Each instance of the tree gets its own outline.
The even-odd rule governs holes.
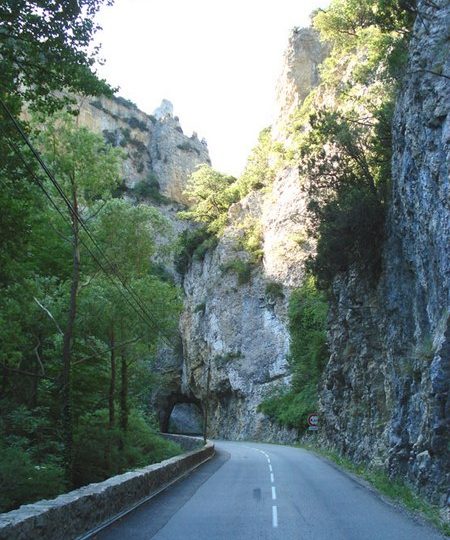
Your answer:
[[[0,67],[2,74],[2,84],[0,88],[0,97],[15,96],[15,111],[18,112],[22,103],[27,102],[34,108],[53,110],[70,100],[67,96],[62,96],[60,92],[65,90],[88,95],[96,95],[102,93],[111,93],[111,88],[103,81],[99,81],[93,70],[99,51],[97,46],[91,52],[89,48],[95,33],[100,27],[93,22],[93,17],[103,4],[112,5],[112,0],[68,0],[64,2],[55,2],[51,0],[3,0],[0,6]]]
[[[155,347],[161,334],[174,330],[180,305],[178,292],[176,288],[151,275],[152,267],[151,261],[157,250],[156,240],[162,237],[171,238],[171,229],[169,223],[156,209],[145,205],[132,206],[123,200],[110,200],[96,220],[93,229],[96,237],[101,243],[107,258],[114,261],[116,272],[120,275],[121,281],[127,285],[144,310],[137,308],[138,312],[130,306],[127,292],[127,299],[114,287],[104,283],[104,297],[110,305],[104,319],[108,321],[106,333],[112,351],[117,350],[117,355],[120,359],[120,376],[121,380],[120,403],[120,426],[123,431],[127,430],[129,413],[128,396],[128,373],[130,364],[138,361],[141,356],[138,348],[143,346],[148,351]],[[112,427],[115,419],[114,396],[116,385],[116,354],[111,353],[111,372],[109,402],[109,420]],[[119,343],[126,344],[115,349]],[[158,249],[161,253],[161,245]]]
[[[251,190],[264,188],[271,185],[275,177],[274,167],[270,165],[269,160],[271,150],[273,145],[270,127],[262,130],[258,137],[258,142],[252,150],[249,157],[244,171],[237,181],[236,186],[239,194],[239,198],[245,197]]]
[[[220,235],[227,223],[227,213],[231,204],[237,200],[237,195],[231,187],[237,181],[234,177],[223,174],[206,165],[200,165],[197,169],[191,176],[188,182],[185,192],[190,201],[190,208],[186,211],[180,212],[180,216],[185,219],[191,219],[199,223],[204,224],[209,233]]]
[[[80,274],[80,217],[98,198],[111,196],[111,192],[120,182],[121,177],[120,162],[120,151],[105,145],[103,138],[83,128],[78,127],[75,120],[68,116],[57,118],[51,123],[44,126],[40,135],[40,141],[44,156],[57,177],[59,183],[70,202],[67,209],[69,214],[71,226],[72,260],[72,271],[69,308],[63,337],[62,352],[63,373],[62,380],[62,417],[66,457],[65,461],[68,478],[71,476],[72,464],[73,431],[71,405],[71,354],[76,313]]]

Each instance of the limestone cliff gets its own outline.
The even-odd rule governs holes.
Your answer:
[[[321,393],[321,412],[323,419],[322,442],[337,447],[354,458],[382,466],[395,475],[405,476],[436,501],[444,505],[450,483],[449,424],[450,343],[449,308],[450,235],[449,188],[450,156],[450,48],[449,44],[450,6],[446,0],[419,2],[418,9],[421,15],[416,22],[410,46],[410,58],[406,77],[397,103],[394,125],[393,183],[381,281],[375,290],[356,270],[335,280],[329,323],[330,361],[325,371]]]
[[[207,406],[209,419],[208,435],[234,439],[294,440],[297,432],[272,424],[267,417],[257,411],[258,405],[266,398],[289,385],[291,377],[287,360],[289,345],[287,309],[291,290],[301,284],[304,273],[304,262],[313,247],[304,240],[304,215],[306,203],[296,167],[281,168],[277,170],[272,186],[265,191],[252,191],[241,201],[231,206],[228,215],[229,224],[214,251],[208,253],[203,261],[194,261],[184,279],[185,309],[181,322],[181,331],[184,348],[183,393],[194,397]],[[275,122],[279,140],[283,139],[288,117],[318,82],[317,65],[323,57],[323,49],[315,32],[308,29],[296,30],[291,34],[278,89],[278,115]],[[240,242],[245,228],[250,223],[260,228],[263,257],[261,263],[254,263]],[[238,261],[250,274],[245,279],[231,269]]]
[[[294,28],[290,34],[282,65],[282,72],[278,80],[276,88],[276,115],[273,127],[273,136],[275,140],[283,140],[285,136],[285,129],[289,124],[291,116],[302,103],[313,88],[319,84],[319,67],[327,55],[327,48],[320,42],[316,31],[310,28]]]
[[[154,115],[149,115],[141,111],[132,103],[120,97],[111,99],[102,97],[90,100],[85,99],[80,102],[80,120],[83,125],[103,134],[107,141],[116,146],[123,147],[125,154],[124,181],[127,188],[133,188],[139,183],[157,182],[160,193],[171,201],[178,203],[186,203],[183,193],[188,177],[195,169],[197,165],[210,162],[207,146],[204,140],[200,141],[195,133],[190,138],[183,133],[178,117],[174,116],[172,104],[165,99]]]

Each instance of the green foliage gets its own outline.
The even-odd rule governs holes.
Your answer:
[[[292,387],[287,391],[276,394],[260,404],[259,409],[266,414],[273,420],[283,425],[302,431],[306,428],[307,415],[317,410],[318,382],[328,356],[326,341],[326,327],[327,305],[323,295],[317,291],[313,278],[307,278],[303,286],[292,293],[289,304],[289,326],[291,341],[289,360],[292,376]]]
[[[236,259],[220,266],[223,274],[231,272],[235,273],[237,276],[239,286],[249,283],[251,279],[251,275],[253,264],[248,261],[244,261],[240,259]]]
[[[319,288],[327,289],[336,275],[354,266],[376,281],[381,270],[381,252],[384,239],[385,220],[391,177],[392,143],[391,136],[392,117],[396,93],[406,62],[407,41],[414,13],[408,2],[392,0],[333,0],[327,10],[318,10],[313,21],[314,27],[320,32],[321,38],[329,43],[331,52],[321,69],[322,87],[313,92],[303,105],[295,120],[297,149],[296,155],[308,194],[309,234],[317,239],[317,254],[308,265],[318,279]],[[314,97],[325,91],[334,95],[332,107],[312,110],[317,101]]]
[[[238,227],[242,232],[237,245],[248,252],[251,257],[252,262],[256,263],[261,261],[264,253],[263,250],[263,233],[261,221],[251,217],[247,217]]]
[[[19,506],[36,500],[55,497],[64,490],[64,473],[63,468],[53,463],[39,464],[32,460],[28,452],[16,446],[6,447],[2,445],[0,449],[0,512],[7,512]]]
[[[188,270],[192,260],[203,260],[207,251],[215,248],[217,244],[217,238],[213,235],[204,227],[200,227],[192,230],[186,229],[179,237],[175,253],[175,269],[183,276]]]
[[[220,235],[227,223],[227,213],[229,207],[237,198],[230,188],[235,181],[234,177],[228,176],[214,170],[208,165],[200,165],[195,172],[191,175],[184,193],[190,200],[190,206],[188,210],[179,213],[180,218],[192,220],[203,225],[208,232],[215,235]]]
[[[258,190],[270,186],[273,182],[275,174],[274,168],[270,165],[269,160],[272,149],[271,128],[265,128],[260,132],[257,143],[250,153],[245,170],[241,176],[237,181],[234,187],[238,194],[240,200],[253,190]]]
[[[204,302],[201,303],[196,305],[194,311],[195,313],[199,313],[204,314],[205,312],[206,307],[206,303]]]
[[[216,355],[213,359],[214,363],[218,366],[220,367],[224,367],[228,364],[234,360],[236,360],[244,357],[241,352],[242,351],[238,351],[236,352],[229,352],[222,355]]]
[[[178,149],[183,150],[187,152],[196,153],[199,157],[200,155],[200,151],[191,143],[187,141],[177,145],[177,147]]]
[[[142,413],[134,409],[130,413],[130,421],[126,435],[118,426],[113,429],[108,428],[108,410],[102,409],[91,413],[87,413],[80,418],[75,440],[75,459],[76,485],[84,485],[90,482],[99,482],[117,474],[133,469],[144,467],[182,453],[182,449],[178,445],[159,436],[156,429]]]
[[[267,298],[273,301],[275,301],[278,299],[283,299],[284,297],[283,289],[283,285],[279,283],[275,282],[270,282],[266,284],[265,290],[265,294]]]
[[[112,444],[107,471],[112,472],[144,464],[165,454],[166,446],[154,437],[132,411],[147,407],[149,393],[157,382],[151,369],[162,332],[168,341],[177,331],[181,302],[179,291],[151,258],[170,256],[171,229],[157,209],[111,198],[111,191],[120,175],[120,153],[106,146],[103,139],[73,125],[71,121],[63,118],[54,125],[41,125],[39,138],[46,160],[50,163],[60,183],[69,196],[77,195],[83,217],[113,267],[107,263],[110,279],[103,275],[83,244],[79,244],[80,258],[80,283],[77,298],[77,311],[73,328],[70,387],[70,403],[76,434],[87,444],[80,431],[87,415],[109,404],[110,417],[101,432]],[[104,465],[84,454],[83,471],[76,470],[71,483],[63,479],[63,454],[66,444],[61,416],[61,354],[71,286],[72,221],[63,219],[33,185],[23,198],[24,228],[17,227],[23,236],[8,247],[9,238],[5,237],[1,255],[8,262],[2,270],[4,278],[0,284],[0,384],[2,391],[0,431],[0,457],[6,466],[0,465],[0,482],[4,494],[1,503],[5,509],[71,488],[78,482],[90,482],[105,475]],[[152,316],[152,324],[139,315],[112,282],[111,275],[117,271]],[[25,174],[10,158],[1,169],[9,174],[7,167]],[[46,186],[63,213],[68,211],[50,186]],[[5,186],[8,197],[19,193],[7,179]],[[17,462],[14,476],[7,473],[13,459]],[[22,251],[14,255],[18,263],[11,258],[17,245],[23,245]],[[11,220],[23,208],[12,206]],[[160,237],[167,238],[168,245],[162,245]],[[93,440],[95,436],[90,432],[85,436]],[[82,230],[81,238],[87,240]]]
[[[132,191],[135,196],[140,200],[150,200],[156,203],[161,204],[165,204],[169,203],[168,198],[161,194],[160,189],[160,185],[156,177],[153,173],[150,173],[147,180],[143,180],[139,182],[133,187]]]
[[[71,100],[55,93],[63,89],[87,95],[111,94],[111,89],[106,83],[97,79],[93,67],[98,55],[98,47],[89,47],[99,26],[93,22],[94,16],[101,6],[111,2],[100,0],[81,0],[77,2],[55,4],[54,0],[3,0],[0,9],[0,67],[2,75],[2,86],[0,92],[3,96],[10,94],[17,97],[21,103],[28,102],[32,108],[53,109]]]
[[[365,271],[366,276],[375,280],[381,272],[381,254],[384,237],[385,207],[373,193],[360,187],[353,187],[345,189],[340,189],[334,199],[329,201],[322,207],[314,208],[314,218],[318,220],[316,233],[318,237],[316,256],[308,261],[308,266],[317,278],[320,288],[325,289],[329,287],[333,279],[338,273],[347,271],[352,265],[357,264],[359,269]]]
[[[101,198],[109,198],[113,189],[121,183],[121,167],[123,155],[121,151],[106,144],[102,136],[98,135],[83,127],[78,126],[73,116],[65,114],[60,114],[49,120],[39,129],[38,142],[47,165],[57,174],[58,180],[64,191],[72,196],[75,188],[79,206],[89,206]]]

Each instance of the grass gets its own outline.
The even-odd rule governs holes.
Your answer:
[[[336,464],[343,469],[352,473],[366,480],[382,494],[393,501],[399,503],[410,511],[417,513],[437,527],[443,534],[450,535],[450,525],[442,520],[439,511],[439,507],[426,501],[412,490],[405,482],[399,479],[391,480],[384,471],[379,469],[369,469],[363,465],[354,463],[337,452],[309,443],[296,445],[320,455],[328,459]]]

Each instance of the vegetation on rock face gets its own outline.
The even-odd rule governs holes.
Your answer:
[[[216,246],[228,223],[228,212],[232,204],[237,202],[254,190],[258,190],[270,186],[274,179],[275,172],[268,160],[273,147],[270,129],[266,128],[260,134],[257,143],[250,155],[244,172],[238,179],[216,171],[208,165],[202,165],[192,174],[184,194],[190,199],[189,209],[179,213],[180,217],[201,224],[202,228],[195,233],[186,233],[182,239],[183,247],[177,263],[183,274],[187,269],[191,257],[187,255],[196,239],[204,238],[203,248],[198,248],[197,254]],[[240,223],[235,223],[242,233],[236,246],[249,253],[253,262],[260,262],[263,254],[262,247],[262,226],[255,218],[249,216]]]
[[[297,157],[302,175],[305,179],[309,202],[310,233],[317,238],[317,255],[309,264],[321,288],[329,288],[333,277],[355,265],[376,279],[381,269],[381,256],[391,173],[390,168],[392,147],[391,132],[393,106],[399,81],[405,66],[408,33],[414,15],[407,3],[400,3],[393,0],[371,0],[367,2],[352,0],[334,0],[327,10],[318,12],[312,22],[322,38],[331,45],[331,53],[321,69],[322,83],[305,102],[294,121],[296,127]],[[333,105],[321,104],[325,95],[333,95]]]
[[[164,204],[168,203],[168,198],[161,194],[160,189],[160,185],[158,181],[156,176],[152,173],[150,173],[147,179],[139,182],[132,188],[132,193],[136,196],[139,201],[145,200],[149,200],[155,203],[160,204]]]
[[[106,83],[98,79],[92,69],[98,55],[98,47],[94,47],[90,53],[90,45],[98,26],[93,21],[94,16],[103,4],[110,4],[110,0],[80,0],[76,2],[56,4],[53,0],[3,0],[0,7],[0,63],[2,78],[0,93],[4,98],[14,96],[16,105],[27,101],[32,108],[44,109],[54,109],[70,99],[53,93],[65,89],[86,95],[111,94],[111,90]]]
[[[227,223],[227,211],[231,204],[236,200],[230,188],[235,181],[234,177],[226,175],[214,170],[208,165],[200,165],[197,169],[191,176],[184,193],[189,198],[190,204],[189,209],[179,214],[182,218],[192,220],[203,225],[208,232],[217,236],[221,234]]]
[[[258,142],[252,150],[247,161],[247,164],[243,173],[236,182],[235,187],[240,199],[244,198],[251,190],[259,190],[269,186],[273,183],[275,175],[274,167],[270,164],[269,160],[273,145],[270,127],[266,128],[261,131],[258,138]]]
[[[224,274],[230,272],[234,272],[237,276],[238,284],[243,285],[249,283],[251,278],[252,264],[247,261],[243,261],[239,259],[234,260],[230,261],[222,266],[221,269]]]
[[[275,395],[261,403],[259,410],[281,425],[297,429],[300,433],[307,428],[307,415],[317,410],[318,388],[319,379],[328,357],[325,332],[326,326],[327,304],[322,293],[318,292],[314,281],[310,276],[301,287],[292,293],[289,304],[289,327],[291,339],[290,353],[288,358],[292,375],[292,385],[290,390]]]

